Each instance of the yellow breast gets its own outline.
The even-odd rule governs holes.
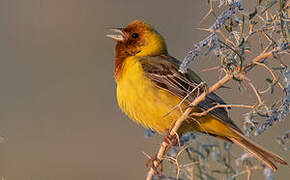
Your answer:
[[[135,57],[131,57],[126,59],[123,65],[122,76],[117,83],[117,95],[118,103],[120,107],[131,119],[144,126],[152,129],[162,134],[166,129],[171,128],[171,127],[175,121],[181,114],[180,110],[177,108],[172,111],[170,110],[179,103],[180,103],[181,99],[167,91],[166,91],[155,86],[153,82],[145,76],[145,75],[140,62]],[[170,114],[167,113],[171,111]]]

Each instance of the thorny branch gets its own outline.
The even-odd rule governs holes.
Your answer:
[[[237,104],[227,105],[219,104],[217,105],[216,105],[211,108],[210,108],[207,110],[200,113],[197,113],[193,112],[189,115],[194,116],[204,116],[208,114],[210,112],[217,108],[227,108],[225,109],[234,107],[239,108],[245,108],[254,109],[255,107],[255,105],[247,105]]]
[[[260,0],[254,12],[249,13],[243,9],[242,0],[216,0],[220,2],[219,8],[227,4],[226,10],[222,12],[218,17],[214,11],[214,0],[209,1],[210,8],[209,12],[202,18],[201,23],[212,13],[217,19],[208,29],[199,28],[211,32],[207,37],[195,44],[193,50],[188,53],[180,67],[180,71],[186,73],[189,64],[198,57],[202,55],[202,49],[206,49],[205,56],[211,51],[221,59],[221,65],[213,68],[225,73],[225,76],[201,94],[184,110],[180,107],[196,88],[204,84],[204,82],[200,83],[195,89],[189,92],[185,98],[169,112],[165,116],[169,114],[174,108],[179,108],[182,114],[170,130],[169,135],[176,135],[179,128],[184,121],[190,116],[204,116],[217,108],[223,108],[227,109],[231,107],[242,108],[246,108],[251,110],[245,117],[245,128],[252,128],[252,130],[245,129],[248,135],[257,128],[255,134],[259,135],[271,126],[277,121],[281,121],[285,119],[287,114],[290,110],[290,70],[282,60],[282,55],[289,54],[289,41],[290,37],[289,26],[289,0],[275,0],[267,2]],[[166,155],[169,144],[166,141],[162,142],[155,161],[153,162],[154,166],[150,170],[147,176],[146,180],[152,180],[155,174],[154,167],[158,167],[165,159],[176,164],[176,179],[179,179],[183,172],[184,168],[190,167],[187,178],[192,180],[196,177],[203,179],[213,178],[210,174],[206,173],[206,168],[204,162],[204,155],[202,151],[214,153],[217,162],[222,164],[226,168],[225,171],[215,170],[211,172],[225,174],[227,179],[234,179],[239,175],[247,174],[247,179],[250,180],[254,170],[264,169],[264,174],[268,180],[274,179],[272,171],[263,165],[259,165],[253,166],[250,160],[251,156],[241,156],[242,161],[246,168],[245,170],[238,173],[231,166],[231,156],[229,144],[225,143],[222,153],[219,145],[203,143],[194,135],[184,135],[180,138],[183,144],[193,138],[197,147],[195,148],[191,145],[186,145],[179,151],[175,157]],[[233,80],[242,85],[245,81],[253,91],[257,99],[257,103],[253,105],[233,104],[218,104],[202,112],[192,112],[193,108],[205,99],[207,95],[215,91],[231,80]],[[253,80],[248,78],[247,73],[253,70],[257,66],[263,67],[271,75],[271,79],[268,79],[269,87],[264,90],[258,90]],[[283,96],[279,106],[275,104],[271,106],[264,104],[263,95],[270,91],[272,93],[276,83],[283,92]],[[250,40],[254,40],[255,35],[260,35],[269,43],[258,56],[250,49]],[[178,160],[180,155],[186,151],[192,162],[184,165]],[[271,67],[264,62],[270,58],[277,59],[280,64],[279,68]],[[287,131],[279,140],[279,144],[285,145],[290,133]],[[256,119],[257,115],[267,119],[260,124]],[[270,9],[275,7],[276,2],[279,5],[275,15]],[[280,82],[281,78],[274,71],[281,71],[283,82]],[[197,159],[192,157],[191,153],[196,154]],[[162,179],[167,177],[165,175],[159,178]],[[225,42],[220,39],[221,37]],[[248,58],[254,55],[252,58]]]
[[[213,92],[218,89],[222,86],[232,78],[231,75],[227,75],[225,76],[215,84],[208,89],[209,90],[204,92],[199,96],[191,103],[189,108],[187,108],[183,114],[181,116],[175,123],[175,124],[171,130],[170,131],[170,135],[175,135],[182,123],[190,114],[193,108],[194,107],[195,107],[206,98],[206,95]],[[161,162],[166,149],[168,145],[169,144],[164,141],[161,145],[161,146],[157,154],[157,159],[159,160],[154,162],[154,166],[159,166],[159,165]],[[154,168],[151,168],[148,174],[147,179],[147,180],[151,180],[155,172],[154,173]]]

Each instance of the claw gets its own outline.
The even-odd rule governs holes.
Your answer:
[[[178,141],[178,139],[177,135],[170,135],[170,133],[169,129],[166,129],[165,132],[164,136],[164,140],[168,145],[166,148],[165,153],[167,153],[171,148],[173,146],[177,145]]]

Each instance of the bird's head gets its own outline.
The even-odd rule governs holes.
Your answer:
[[[156,55],[167,54],[167,50],[165,42],[163,38],[158,32],[154,30],[152,26],[142,21],[138,21],[136,20],[131,23],[124,28],[115,28],[109,29],[112,31],[118,34],[111,35],[113,34],[107,35],[107,36],[117,41],[116,50],[116,56],[152,56]]]

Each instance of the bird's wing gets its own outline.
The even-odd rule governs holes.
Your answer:
[[[186,100],[189,104],[205,90],[205,86],[200,85],[198,88],[196,88],[202,81],[200,77],[191,70],[184,74],[178,71],[181,62],[174,58],[165,54],[160,56],[152,56],[140,57],[139,61],[141,62],[144,71],[147,77],[153,81],[158,87],[166,90],[183,99],[188,96]],[[229,117],[227,112],[225,108],[217,108],[209,112],[212,115],[222,121],[241,133],[242,132],[234,123]],[[206,110],[218,104],[226,104],[221,98],[214,93],[212,93],[207,95],[206,99],[197,105],[202,109]]]

